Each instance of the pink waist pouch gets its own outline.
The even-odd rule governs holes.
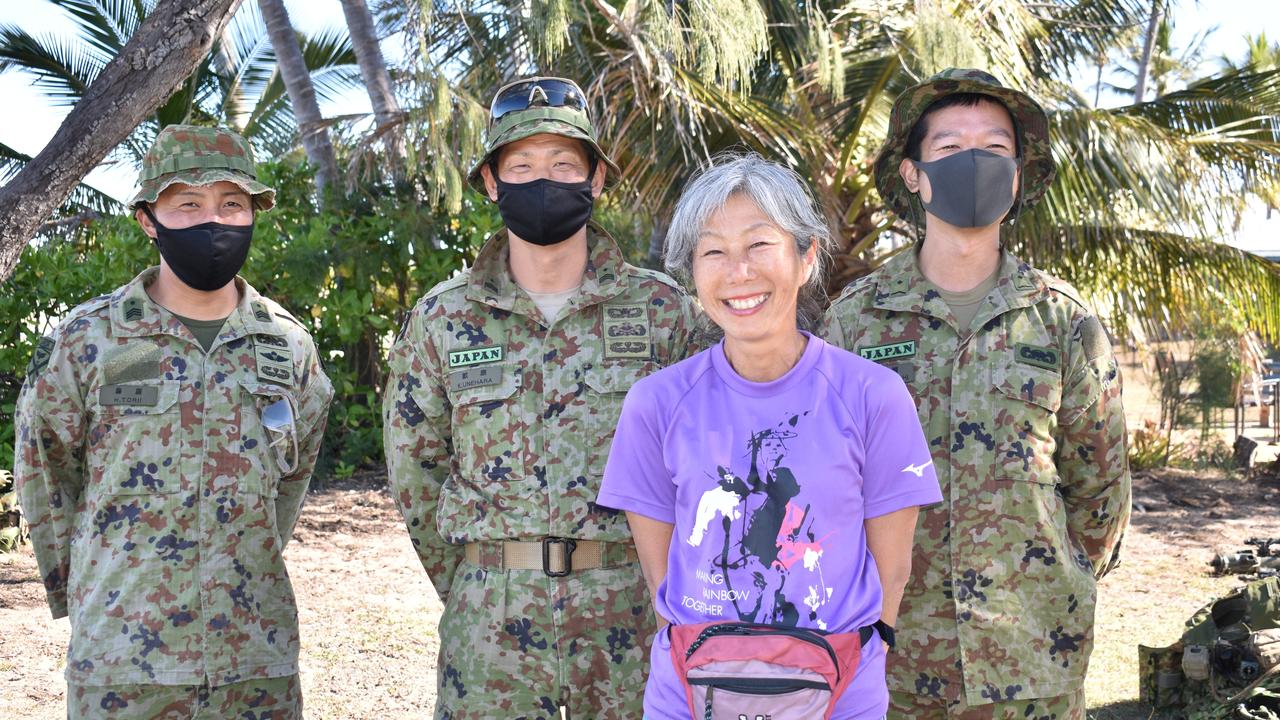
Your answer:
[[[696,720],[755,720],[762,717],[771,720],[829,720],[836,703],[853,678],[859,664],[862,646],[874,635],[873,625],[861,628],[858,633],[828,633],[820,630],[739,622],[714,622],[698,624],[670,626],[671,654],[677,676],[681,679],[692,716]]]

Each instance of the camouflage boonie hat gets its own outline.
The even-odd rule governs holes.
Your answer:
[[[538,134],[553,134],[584,141],[593,149],[599,159],[603,160],[608,168],[605,187],[611,187],[619,180],[621,171],[599,144],[594,127],[586,112],[568,107],[536,106],[524,110],[511,112],[503,116],[487,130],[484,154],[473,166],[468,175],[468,184],[483,195],[487,194],[480,169],[488,164],[495,151],[507,144]],[[533,81],[547,78],[524,78],[523,81]]]
[[[221,181],[231,181],[253,197],[255,208],[266,211],[274,206],[275,190],[258,182],[252,148],[243,137],[227,129],[187,125],[171,125],[162,129],[143,160],[138,192],[127,205],[131,211],[143,203],[154,203],[163,190],[176,183],[198,186]]]
[[[1056,168],[1051,152],[1047,115],[1040,105],[1024,93],[1005,87],[991,74],[977,69],[950,68],[904,91],[895,101],[890,118],[888,135],[875,162],[875,178],[877,187],[887,206],[902,218],[912,218],[912,194],[906,187],[899,173],[899,167],[905,156],[908,136],[928,107],[935,101],[949,95],[971,93],[989,96],[1003,105],[1011,114],[1018,138],[1021,173],[1021,197],[1014,205],[1023,209],[1033,206],[1047,191],[1056,173]]]

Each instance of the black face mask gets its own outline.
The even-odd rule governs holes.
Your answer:
[[[179,279],[188,286],[201,291],[216,291],[231,282],[244,264],[248,253],[253,232],[253,223],[243,226],[208,222],[181,229],[171,229],[161,225],[148,206],[142,205],[143,210],[156,228],[155,242],[163,258]]]
[[[501,216],[508,229],[521,239],[539,246],[549,246],[565,241],[586,225],[591,216],[593,207],[592,180],[595,168],[593,160],[587,180],[578,183],[560,182],[544,179],[523,183],[506,183],[498,178],[496,164],[492,169],[498,193],[497,202]]]
[[[928,177],[932,192],[931,201],[922,203],[929,213],[954,226],[964,228],[976,228],[987,227],[1000,220],[1009,210],[1014,202],[1013,183],[1018,165],[1017,160],[980,149],[958,152],[931,162],[912,161],[913,165]]]

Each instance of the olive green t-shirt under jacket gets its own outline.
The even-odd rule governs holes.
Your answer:
[[[997,270],[976,286],[967,291],[957,292],[948,291],[935,286],[943,301],[949,306],[957,321],[959,328],[968,331],[981,305],[987,296],[995,287],[998,281],[999,265]]]
[[[225,325],[226,318],[211,320],[197,320],[184,317],[173,313],[176,318],[193,334],[204,350],[207,353]]]

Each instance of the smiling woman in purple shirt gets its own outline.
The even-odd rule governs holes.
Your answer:
[[[636,383],[625,401],[597,502],[626,512],[657,614],[668,624],[655,637],[644,701],[646,719],[655,720],[732,717],[745,710],[768,710],[773,717],[881,718],[888,707],[883,660],[909,569],[917,508],[942,499],[909,392],[894,372],[827,343],[808,332],[818,320],[830,234],[805,185],[794,172],[754,155],[720,157],[687,187],[674,212],[665,257],[667,269],[694,286],[701,305],[724,336],[715,346]],[[816,646],[834,661],[829,669],[788,662]]]

